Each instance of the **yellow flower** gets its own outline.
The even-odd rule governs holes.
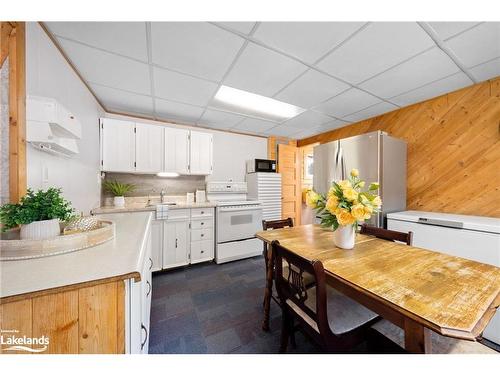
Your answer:
[[[352,177],[358,177],[359,175],[359,170],[355,168],[353,169],[352,169],[350,173]]]
[[[377,196],[372,200],[372,204],[378,208],[380,208],[382,204],[382,200],[381,199],[379,196]]]
[[[362,220],[364,220],[365,216],[365,206],[364,206],[361,204],[356,204],[351,207],[351,213],[354,218],[359,221]]]
[[[334,195],[333,195],[329,197],[326,203],[326,209],[333,214],[335,213],[339,202],[337,197]]]
[[[335,187],[331,187],[328,192],[327,194],[327,198],[329,198],[334,195],[335,195],[336,189],[335,191]]]
[[[358,192],[352,188],[348,188],[344,190],[343,191],[344,197],[349,201],[353,201],[358,199]]]
[[[363,188],[365,185],[365,181],[359,181],[358,185],[356,186],[360,186],[358,187]]]
[[[355,219],[351,214],[350,212],[344,209],[340,209],[336,215],[339,225],[344,226],[351,225],[354,223]]]
[[[373,213],[373,208],[370,206],[364,206],[364,219],[367,220],[371,218],[371,214]]]
[[[306,205],[312,208],[316,208],[318,200],[320,199],[320,195],[315,192],[312,190],[311,190],[307,193],[306,198]]]
[[[351,181],[345,180],[340,180],[342,181],[338,181],[337,184],[342,188],[340,189],[344,190],[348,188],[351,188],[352,186],[350,182]]]

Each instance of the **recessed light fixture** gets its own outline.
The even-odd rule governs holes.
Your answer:
[[[222,85],[216,94],[212,102],[212,106],[219,109],[262,118],[268,120],[280,122],[292,118],[305,111],[305,109],[283,102],[274,99],[249,92]]]
[[[178,177],[179,175],[179,173],[173,172],[161,172],[157,173],[157,176],[160,177]]]

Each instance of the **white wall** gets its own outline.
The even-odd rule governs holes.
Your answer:
[[[98,118],[103,115],[102,109],[88,90],[71,68],[49,38],[37,23],[29,22],[26,29],[26,83],[27,95],[36,95],[54,98],[59,101],[78,118],[82,125],[82,139],[78,141],[80,153],[70,158],[59,157],[37,150],[30,146],[27,147],[27,169],[28,187],[35,189],[46,188],[52,186],[61,187],[65,198],[71,201],[73,206],[78,212],[82,211],[87,214],[91,209],[100,205],[100,190],[99,165],[100,159]],[[44,181],[42,177],[42,171],[45,167],[48,172],[48,178]]]
[[[183,127],[211,133],[214,135],[213,156],[213,174],[206,178],[207,181],[227,181],[231,179],[234,181],[245,181],[246,167],[245,162],[252,159],[259,158],[267,159],[267,138],[245,135],[189,126],[175,125],[177,127]],[[130,120],[139,122],[166,125],[166,123],[149,120],[138,119],[133,117],[110,114],[106,114],[106,117],[118,119]]]

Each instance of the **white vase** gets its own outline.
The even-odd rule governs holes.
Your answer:
[[[20,234],[20,239],[24,240],[25,239],[41,240],[56,237],[60,235],[60,227],[58,219],[52,219],[50,220],[37,221],[27,224],[21,225]]]
[[[355,228],[351,224],[346,226],[339,226],[334,232],[334,242],[337,247],[344,249],[353,249],[355,242]]]
[[[120,208],[125,206],[125,201],[124,196],[115,196],[114,199],[114,206],[116,207],[120,207]]]

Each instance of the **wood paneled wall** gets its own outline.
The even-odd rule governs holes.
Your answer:
[[[423,102],[419,103],[339,129],[298,141],[298,145],[302,146],[317,142],[323,143],[380,129],[395,137],[403,139],[408,143],[407,196],[407,209],[500,217],[500,77],[497,78],[478,84]]]

